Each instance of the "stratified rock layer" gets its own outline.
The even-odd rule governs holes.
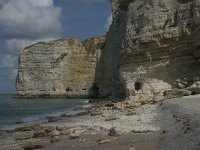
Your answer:
[[[174,88],[182,89],[186,89],[200,79],[200,41],[200,0],[112,0],[112,12],[113,20],[109,30],[105,38],[99,37],[82,42],[72,39],[62,40],[46,43],[39,43],[24,49],[21,54],[19,73],[17,81],[17,96],[40,96],[44,95],[51,96],[88,97],[88,96],[99,97],[124,98],[131,99],[137,102],[161,100],[164,99],[164,92],[169,91]]]
[[[156,100],[163,99],[163,91],[171,89],[176,79],[191,78],[195,76],[199,76],[200,67],[199,63],[200,55],[200,41],[199,43],[200,35],[200,0],[189,0],[185,1],[175,0],[135,0],[130,3],[126,13],[126,34],[124,39],[120,57],[121,65],[120,71],[123,82],[126,89],[127,97],[136,101]]]
[[[21,53],[20,58],[20,64],[18,76],[16,85],[17,89],[17,97],[40,97],[44,96],[49,97],[59,97],[57,96],[66,97],[88,97],[89,93],[93,92],[91,90],[94,84],[96,65],[101,54],[101,49],[104,45],[105,39],[104,37],[96,37],[98,38],[89,39],[82,42],[78,40],[74,39],[66,39],[54,41],[46,42],[41,42],[25,48]]]

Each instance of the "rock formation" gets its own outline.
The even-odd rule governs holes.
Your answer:
[[[21,53],[20,58],[20,64],[19,71],[16,84],[17,88],[17,97],[82,97],[88,97],[89,93],[93,96],[95,94],[92,88],[94,83],[96,66],[99,58],[101,54],[101,50],[104,44],[105,39],[104,36],[86,40],[82,42],[78,40],[74,39],[65,39],[47,42],[41,42],[25,48]]]
[[[121,81],[119,76],[120,60],[120,53],[122,44],[125,34],[126,16],[126,12],[124,11],[120,11],[119,9],[118,2],[113,0],[112,5],[112,11],[113,21],[108,32],[107,33],[106,38],[105,47],[102,52],[96,72],[96,81],[97,85],[99,88],[99,97],[113,97],[113,98],[117,97],[124,98],[125,94],[125,91],[124,86]]]
[[[81,42],[77,40],[60,40],[48,43],[39,43],[24,49],[21,54],[19,73],[17,81],[17,95],[21,96],[36,95],[55,95],[53,96],[61,95],[73,97],[86,97],[90,95],[98,97],[102,97],[123,98],[132,99],[138,102],[145,101],[160,100],[164,98],[164,92],[173,88],[186,88],[193,84],[199,77],[199,73],[200,67],[199,63],[200,57],[200,0],[112,0],[113,21],[104,41],[104,37],[99,37]],[[181,81],[177,83],[177,79]]]
[[[163,98],[163,91],[172,88],[176,80],[185,78],[189,79],[199,75],[200,41],[199,43],[200,35],[200,0],[135,0],[130,3],[126,12],[126,33],[123,42],[120,58],[121,63],[120,66],[120,74],[127,91],[127,97],[137,100],[158,100]]]

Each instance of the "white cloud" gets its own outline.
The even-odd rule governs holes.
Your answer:
[[[69,4],[70,2],[71,7],[75,9],[77,11],[81,11],[85,10],[84,11],[89,9],[90,8],[94,6],[98,6],[100,4],[106,3],[110,1],[111,0],[63,0],[63,2],[66,2],[64,3]]]
[[[25,47],[32,44],[37,42],[55,39],[60,37],[62,30],[62,24],[60,19],[61,17],[61,8],[54,6],[53,0],[0,0],[0,37],[4,40],[6,52],[0,54],[0,69],[9,71],[8,78],[15,79],[17,73],[18,63],[18,59],[19,51]]]
[[[33,44],[35,42],[31,40],[24,39],[20,40],[22,39],[12,39],[10,40],[6,40],[6,46],[7,50],[11,53],[14,53],[19,54],[19,51],[29,45]]]
[[[31,45],[40,41],[46,41],[53,40],[56,38],[46,38],[42,39],[33,40],[25,39],[14,39],[6,40],[6,47],[9,52],[15,54],[19,54],[19,51],[30,45]]]
[[[26,38],[24,39],[30,38],[28,39],[33,38],[35,39],[39,37],[39,38],[50,37],[58,37],[60,34],[62,30],[62,25],[60,20],[61,14],[61,10],[59,7],[55,7],[53,4],[53,0],[6,0],[8,1],[3,1],[0,11],[0,25],[3,30],[0,31],[3,36],[10,39],[11,38]]]
[[[10,75],[9,78],[12,79],[16,79],[18,73],[18,69],[13,69],[10,71]]]
[[[17,66],[17,64],[18,56],[13,55],[9,54],[3,54],[5,55],[1,55],[0,58],[1,62],[0,60],[0,68],[16,68]]]
[[[113,21],[112,13],[107,19],[107,21],[105,25],[106,32],[107,31],[108,31],[111,24],[112,24],[112,19]]]
[[[32,5],[39,6],[52,6],[53,4],[53,0],[30,0],[30,2]]]
[[[45,39],[29,40],[14,39],[8,40],[7,39],[6,44],[7,50],[11,53],[9,54],[5,54],[1,56],[0,57],[0,69],[4,69],[6,68],[9,72],[8,78],[12,80],[16,79],[16,78],[18,71],[18,57],[19,51],[26,47],[27,46],[31,45],[40,41],[45,41],[54,40],[51,38],[47,38]]]

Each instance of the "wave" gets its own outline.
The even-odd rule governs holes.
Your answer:
[[[34,116],[26,117],[16,120],[10,120],[6,122],[7,123],[1,126],[0,127],[5,130],[13,130],[13,129],[27,125],[36,124],[41,124],[46,123],[48,122],[47,117],[58,117],[63,115],[64,113],[66,117],[71,117],[75,116],[80,112],[84,110],[90,109],[94,106],[93,104],[89,104],[89,100],[88,102],[87,100],[82,102],[83,105],[75,107],[69,108],[63,111],[56,111],[49,113],[38,115]]]

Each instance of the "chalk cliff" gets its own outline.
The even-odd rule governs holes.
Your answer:
[[[138,102],[145,101],[160,100],[164,98],[164,92],[173,88],[186,88],[193,84],[199,78],[200,70],[200,0],[112,0],[113,21],[105,38],[99,37],[82,42],[72,39],[55,41],[47,43],[39,43],[26,48],[22,51],[20,59],[20,66],[17,81],[17,96],[27,96],[31,95],[38,96],[42,95],[53,96],[59,95],[73,97],[89,97],[87,96],[100,97],[125,98],[134,100]]]
[[[102,49],[104,45],[105,38],[103,36],[90,39],[88,39],[82,42],[76,39],[65,39],[47,42],[41,42],[30,46],[21,51],[19,71],[16,84],[17,90],[17,97],[82,97],[88,97],[89,93],[92,95],[95,94],[91,89],[94,83],[96,66],[99,58],[101,54]]]
[[[126,97],[137,100],[135,101],[156,100],[163,99],[163,91],[176,87],[175,83],[177,79],[183,79],[190,80],[191,78],[195,78],[199,76],[200,66],[199,60],[200,56],[200,29],[200,0],[135,0],[131,1],[126,12],[126,33],[123,42],[120,58],[120,74],[127,92]]]

